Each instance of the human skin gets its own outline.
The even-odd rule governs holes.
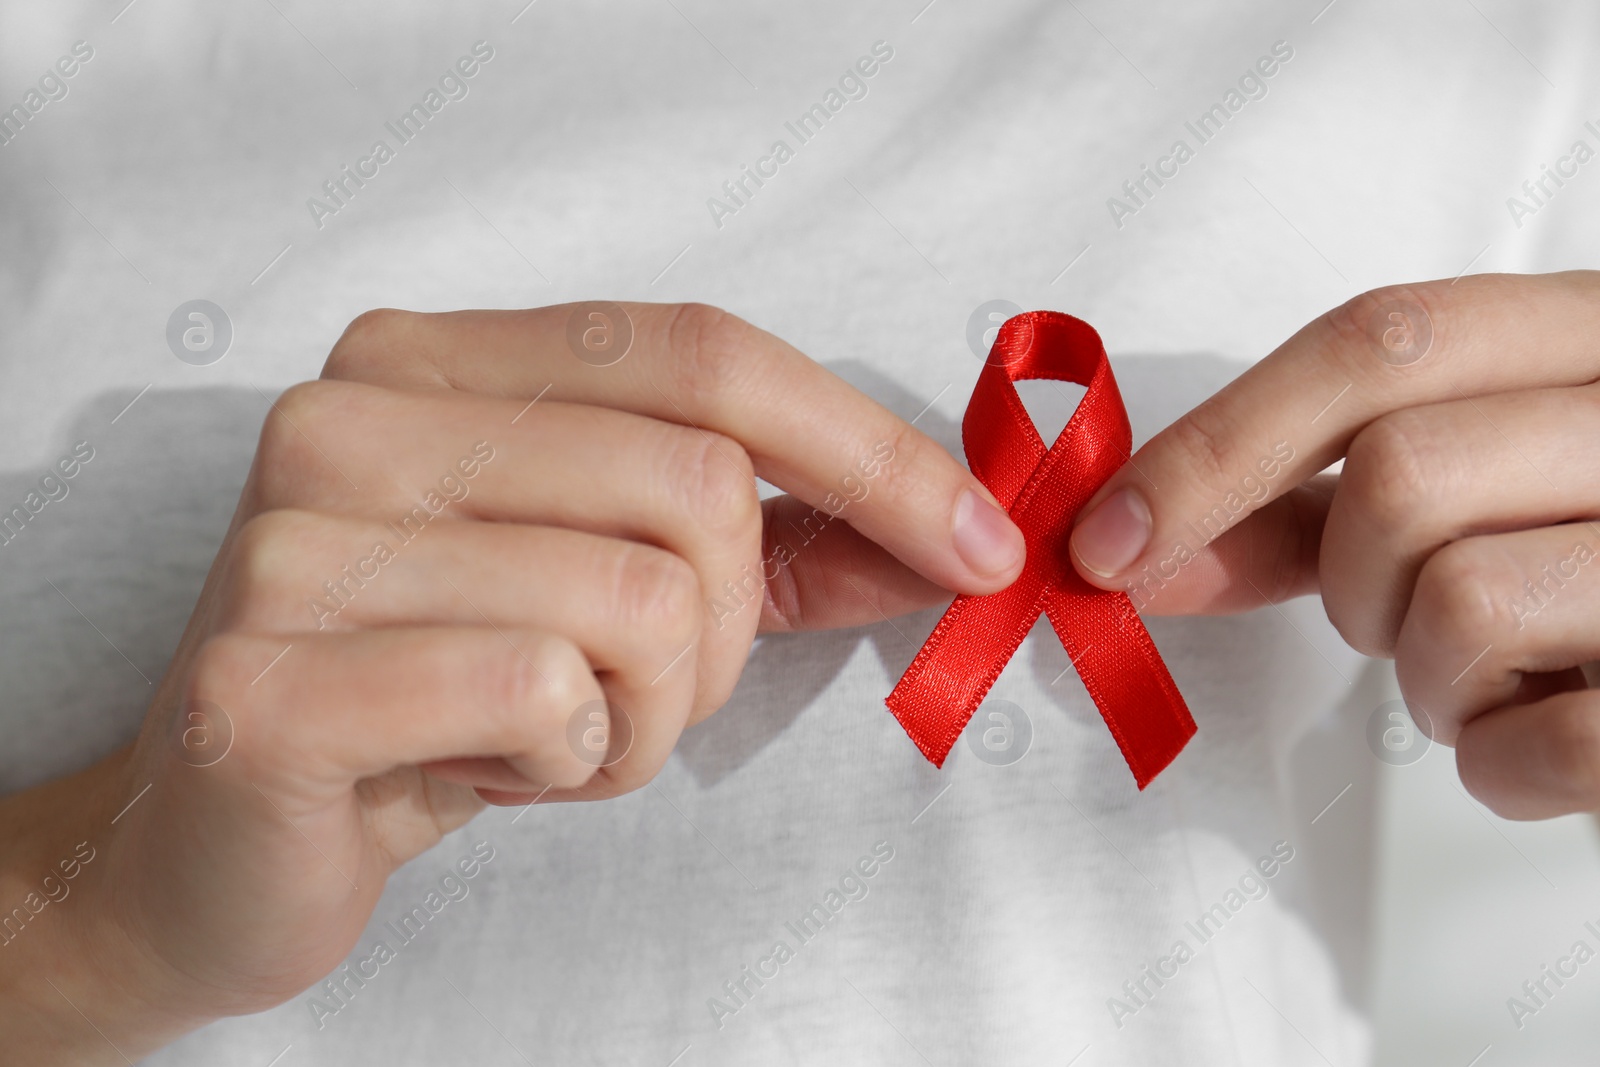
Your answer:
[[[136,741],[80,774],[0,801],[0,903],[19,906],[81,841],[94,850],[65,897],[0,946],[0,1063],[122,1064],[218,1017],[262,1011],[308,988],[349,954],[392,872],[490,805],[602,800],[643,786],[660,770],[682,730],[727,702],[757,632],[857,625],[1010,583],[1023,567],[1023,538],[983,486],[937,443],[781,341],[715,308],[693,305],[626,305],[634,340],[620,362],[595,367],[567,345],[571,307],[426,315],[381,310],[358,317],[331,351],[322,380],[293,387],[275,402],[228,534]],[[403,544],[393,526],[443,485],[438,514]],[[226,726],[232,737],[220,760],[190,743]],[[574,719],[583,738],[602,725],[600,759],[568,738]],[[607,746],[625,731],[609,709],[620,708],[632,735],[623,754]],[[324,592],[328,581],[348,583],[337,612]],[[760,501],[757,476],[792,494]],[[387,563],[369,562],[379,540],[394,549]]]
[[[0,1062],[119,1064],[220,1016],[263,1010],[302,991],[349,954],[390,873],[490,804],[605,799],[649,782],[684,728],[726,702],[756,632],[858,625],[1008,584],[1021,569],[1022,539],[971,475],[937,445],[776,338],[703,305],[627,305],[635,347],[614,367],[590,367],[566,348],[567,308],[423,315],[387,311],[360,317],[333,349],[322,381],[290,389],[268,417],[238,512],[137,741],[91,769],[0,802],[0,907],[20,899],[81,840],[98,849],[65,902],[49,907],[0,953]],[[1307,326],[1242,377],[1143,446],[1085,507],[1069,544],[1080,572],[1103,589],[1125,589],[1184,541],[1188,556],[1142,601],[1151,614],[1217,614],[1320,592],[1334,626],[1360,652],[1395,658],[1403,691],[1435,739],[1454,745],[1466,787],[1503,815],[1532,819],[1600,806],[1600,717],[1581,670],[1600,642],[1591,566],[1531,603],[1523,588],[1586,543],[1600,552],[1600,465],[1592,457],[1600,379],[1600,274],[1476,276],[1365,293]],[[307,603],[480,440],[495,448],[462,497],[320,629]],[[707,603],[752,566],[758,569],[881,441],[893,449],[869,485],[765,584],[758,609],[718,614]],[[625,757],[596,771],[567,741],[573,712],[603,699],[626,710],[635,734]],[[197,700],[227,708],[234,746],[213,766],[193,767],[180,742]],[[1194,529],[1230,493],[1229,527],[1217,537],[1195,538]],[[1406,356],[1404,333],[1428,325],[1432,339],[1419,359]],[[759,502],[755,475],[792,494]],[[1413,317],[1390,326],[1389,305]]]
[[[1600,658],[1600,566],[1589,566],[1600,545],[1600,466],[1596,427],[1600,425],[1600,272],[1579,271],[1535,276],[1486,275],[1392,287],[1362,295],[1309,324],[1229,386],[1146,443],[1082,510],[1069,545],[1080,574],[1103,589],[1136,588],[1151,615],[1240,611],[1303,594],[1320,593],[1330,621],[1349,644],[1364,654],[1394,658],[1400,687],[1421,729],[1455,750],[1460,778],[1471,793],[1505,818],[1536,819],[1600,808],[1600,694],[1589,689],[1583,667]],[[1231,492],[1243,506],[1226,531],[1202,545],[1193,532]],[[1282,442],[1295,454],[1268,480],[1259,464]],[[1181,566],[1170,561],[1185,538],[1195,551]],[[1176,575],[1163,583],[1142,581],[1152,566]],[[1338,476],[1318,474],[1343,458]]]

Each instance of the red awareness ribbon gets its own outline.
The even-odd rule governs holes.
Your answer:
[[[885,702],[927,759],[941,767],[955,741],[1041,613],[1046,614],[1116,741],[1141,790],[1175,758],[1197,730],[1184,701],[1126,593],[1098,590],[1078,575],[1069,557],[1068,540],[1078,510],[1131,454],[1131,429],[1099,335],[1085,322],[1058,312],[1036,311],[1015,316],[1002,325],[964,414],[963,442],[971,471],[994,495],[1026,537],[1027,561],[1020,577],[998,594],[956,597]],[[1088,389],[1054,444],[1047,450],[1012,383],[1030,379],[1072,381]]]

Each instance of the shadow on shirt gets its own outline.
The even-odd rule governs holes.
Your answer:
[[[0,793],[26,788],[83,767],[132,739],[186,623],[245,481],[268,402],[252,389],[218,388],[165,392],[103,394],[86,406],[63,437],[36,452],[36,463],[0,474],[0,513],[21,504],[74,445],[87,441],[95,456],[0,549],[0,685]],[[795,724],[865,646],[881,665],[886,690],[859,708],[861,716],[889,716],[881,702],[943,610],[933,609],[887,623],[847,630],[760,638],[728,706],[684,735],[674,755],[702,789],[712,789],[745,766]],[[1211,800],[1205,781],[1241,776],[1311,784],[1289,803],[1301,828],[1331,792],[1328,775],[1347,781],[1346,761],[1312,760],[1333,770],[1309,777],[1284,754],[1297,737],[1264,737],[1262,708],[1194,706],[1203,732],[1165,783],[1169,796],[1186,789],[1175,820],[1232,838],[1260,819]],[[1309,655],[1292,628],[1267,611],[1229,619],[1152,619],[1151,630],[1170,660],[1263,671]],[[1122,356],[1112,360],[1128,408],[1136,445],[1234,378],[1245,365],[1213,357]],[[1018,656],[1054,706],[1050,713],[1103,732],[1091,703],[1070,693],[1076,678],[1054,685],[1070,661],[1043,623]],[[922,411],[928,401],[854,360],[830,363],[830,369],[907,419]],[[1081,389],[1025,390],[1029,411],[1050,441],[1070,415]],[[961,453],[959,418],[965,381],[916,424],[958,457]],[[1059,776],[1066,788],[1121,769],[1107,736],[1105,749],[1069,754]],[[1373,819],[1372,790],[1346,798],[1348,838],[1333,856],[1364,854]],[[1360,1004],[1365,980],[1365,939],[1333,944],[1350,999]],[[1351,931],[1366,929],[1367,896],[1358,899],[1319,903],[1324,922]],[[1097,804],[1161,803],[1160,780],[1143,798],[1128,790],[1099,790]],[[1228,679],[1179,677],[1180,686],[1228,694]],[[1365,719],[1364,697],[1353,697],[1339,716]],[[1309,704],[1291,729],[1297,736],[1315,725]],[[1238,849],[1251,855],[1270,842],[1237,840]],[[1113,818],[1114,809],[1089,809],[1088,816]],[[1268,689],[1270,702],[1292,700]]]

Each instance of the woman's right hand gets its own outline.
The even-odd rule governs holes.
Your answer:
[[[218,1016],[264,1011],[335,969],[355,945],[391,873],[490,804],[600,799],[641,787],[658,772],[684,729],[730,698],[756,632],[856,625],[1009,584],[1023,566],[1023,538],[985,489],[943,448],[782,341],[709,306],[589,304],[520,311],[372,312],[358,318],[333,348],[321,381],[295,386],[273,404],[234,520],[136,742],[91,770],[0,804],[7,845],[0,888],[18,897],[82,840],[94,850],[69,896],[0,950],[3,1028],[35,1062],[122,1063]],[[759,501],[757,475],[792,494]]]

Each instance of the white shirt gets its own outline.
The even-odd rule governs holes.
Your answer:
[[[367,307],[516,307],[592,298],[712,301],[785,338],[907,418],[959,455],[959,418],[980,365],[965,339],[972,310],[991,298],[1078,314],[1102,332],[1141,441],[1326,309],[1374,285],[1492,269],[1552,269],[1582,262],[1574,186],[1600,181],[1587,166],[1535,202],[1518,188],[1593,134],[1573,94],[1593,53],[1593,11],[1574,3],[1497,27],[1456,5],[1109,4],[809,4],[788,9],[643,0],[625,5],[512,3],[481,11],[415,3],[357,7],[69,3],[0,13],[0,106],[31,109],[1,153],[3,507],[9,509],[81,441],[95,457],[0,550],[1,789],[24,788],[83,766],[132,737],[225,529],[270,395],[315,373],[346,321]],[[263,1015],[219,1023],[150,1058],[156,1064],[518,1063],[1361,1064],[1368,1042],[1364,1013],[1372,759],[1359,738],[1375,701],[1362,666],[1310,599],[1227,619],[1151,619],[1150,629],[1200,726],[1187,751],[1142,795],[1048,626],[1037,626],[990,694],[1023,709],[1032,744],[1019,763],[990,765],[963,739],[942,772],[925,762],[882,704],[939,612],[854,630],[761,639],[729,706],[685,736],[655,785],[613,802],[490,811],[393,877],[336,996],[314,989]],[[167,317],[196,297],[223,307],[234,337],[221,362],[192,367],[168,350]],[[1051,437],[1071,405],[1049,391],[1031,397]],[[93,54],[66,77],[55,64],[82,40]],[[982,713],[968,733],[1006,726]]]

